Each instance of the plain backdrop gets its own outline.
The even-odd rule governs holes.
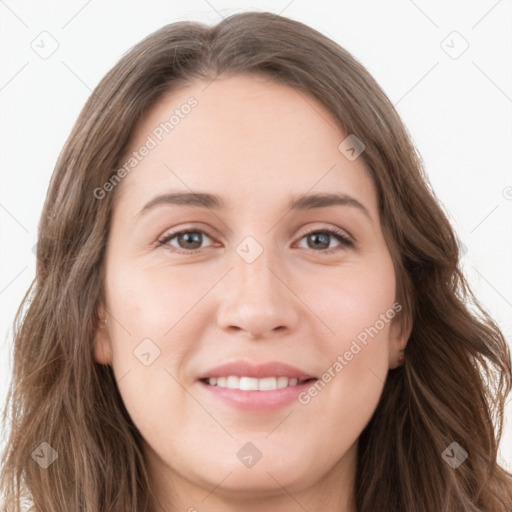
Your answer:
[[[375,1],[236,1],[214,0],[162,1],[32,1],[0,0],[0,171],[0,406],[4,405],[10,370],[11,326],[17,308],[35,273],[35,257],[33,249],[37,236],[39,218],[54,164],[84,103],[101,78],[135,43],[165,24],[181,20],[195,20],[213,24],[232,13],[250,10],[269,11],[303,21],[336,41],[362,62],[383,88],[399,112],[423,158],[432,186],[467,250],[462,266],[479,300],[498,323],[512,344],[512,4],[511,0],[424,1],[419,0]],[[512,471],[512,402],[509,398],[499,460]]]

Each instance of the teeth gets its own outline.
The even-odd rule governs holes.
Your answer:
[[[227,377],[209,378],[208,383],[216,386],[242,390],[258,390],[263,391],[279,389],[304,383],[296,378],[290,378],[282,376],[278,377],[257,378],[232,376]]]

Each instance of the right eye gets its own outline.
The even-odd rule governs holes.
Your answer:
[[[184,229],[179,231],[168,233],[158,240],[158,244],[173,252],[185,254],[193,254],[199,250],[201,245],[204,240],[204,236],[209,239],[212,238],[202,230]],[[170,243],[175,238],[178,245],[178,247]]]

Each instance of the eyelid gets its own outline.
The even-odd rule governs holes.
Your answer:
[[[306,235],[318,232],[331,232],[343,237],[348,240],[355,242],[356,240],[345,230],[336,226],[332,225],[323,225],[304,228],[304,230],[301,230],[298,236],[299,239]]]

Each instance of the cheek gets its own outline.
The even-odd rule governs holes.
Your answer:
[[[186,363],[197,350],[201,339],[200,330],[201,322],[197,322],[197,315],[201,314],[201,309],[196,306],[200,298],[206,294],[211,285],[209,281],[179,270],[166,268],[144,268],[135,264],[119,263],[108,268],[107,291],[109,310],[114,319],[111,323],[111,334],[114,372],[120,384],[120,390],[129,411],[135,411],[143,424],[150,417],[155,417],[155,411],[159,411],[162,403],[173,402],[181,411],[185,411],[184,395],[176,381],[184,382]]]
[[[351,341],[359,336],[364,340],[365,330],[377,324],[380,339],[387,336],[389,326],[389,322],[382,323],[382,318],[388,316],[393,313],[392,308],[395,301],[395,277],[393,265],[390,257],[386,256],[365,265],[354,265],[341,268],[333,275],[328,275],[315,281],[315,286],[310,288],[307,299],[318,312],[318,316],[331,331],[331,335],[324,338],[332,349],[344,351],[348,349]]]
[[[323,323],[329,327],[332,332],[325,331],[327,335],[318,338],[318,343],[322,343],[321,351],[324,356],[324,372],[312,395],[324,396],[317,401],[319,412],[330,403],[340,404],[340,408],[333,414],[338,420],[348,414],[355,419],[368,420],[377,404],[382,391],[388,370],[390,333],[391,323],[396,315],[395,294],[395,276],[391,258],[386,258],[364,268],[354,269],[344,269],[337,278],[321,287],[322,291],[309,296],[310,304],[316,304]],[[313,401],[314,396],[304,397],[305,402],[309,400]]]
[[[113,317],[111,336],[113,351],[113,366],[122,400],[132,420],[147,441],[159,439],[163,432],[178,431],[181,425],[194,423],[194,405],[178,382],[182,382],[184,363],[197,348],[192,340],[201,338],[189,327],[193,324],[187,314],[200,295],[201,290],[186,285],[184,278],[175,271],[171,281],[168,270],[164,279],[165,269],[145,269],[133,264],[124,266],[119,264],[108,269],[107,294],[110,313]]]
[[[107,282],[107,290],[113,316],[117,312],[119,322],[126,326],[126,330],[135,332],[140,337],[160,338],[167,334],[190,312],[194,314],[193,307],[207,292],[211,285],[211,279],[204,279],[204,274],[198,275],[197,270],[180,267],[170,267],[164,264],[147,268],[141,265],[127,263],[122,265],[112,266]]]

